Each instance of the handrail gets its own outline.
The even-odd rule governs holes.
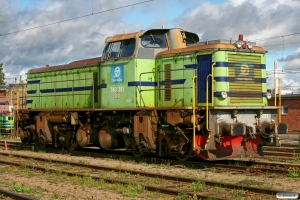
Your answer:
[[[13,113],[12,109],[13,105],[12,100],[12,89],[10,89],[10,115],[12,118],[12,111]]]
[[[209,132],[210,131],[212,130],[208,128],[208,77],[212,77],[212,76],[210,73],[208,76],[207,74],[206,81],[206,128]]]
[[[214,76],[214,66],[217,64],[214,62],[211,67],[212,73],[212,105],[210,106],[214,106],[214,81],[215,83]]]
[[[198,76],[193,76],[192,81],[193,81],[192,88],[192,95],[193,103],[192,107],[193,111],[193,145],[192,147],[194,151],[196,146],[195,141],[196,141],[195,137],[196,139],[196,122],[195,124],[196,118],[196,99],[195,101],[196,97],[196,93],[195,88],[196,88],[195,84],[195,80],[197,77]]]
[[[213,67],[217,64],[214,62],[211,67],[212,74],[208,74],[206,78],[206,128],[209,132],[210,131],[212,130],[208,128],[208,91],[209,93],[208,86],[208,77],[212,77],[212,99],[211,106],[213,106],[214,100],[213,102],[214,96],[214,78],[213,73],[214,75]]]
[[[147,74],[151,74],[164,72],[171,71],[176,71],[191,70],[196,71],[196,69],[192,68],[181,68],[181,69],[165,70],[159,70],[150,72],[146,72],[140,73],[139,78],[139,94],[140,96],[139,107],[142,107],[142,94],[140,94],[144,91],[149,91],[162,90],[166,90],[164,89],[154,89],[142,90],[141,87],[142,87],[141,82],[142,82],[141,80],[141,76]],[[188,88],[186,87],[183,87],[179,88],[171,88],[174,89],[179,89]],[[158,81],[160,81],[159,78]],[[145,103],[144,106],[145,108]],[[159,83],[158,84],[159,86]]]
[[[278,76],[276,79],[275,77],[274,88],[274,106],[276,106],[276,97],[277,99],[276,94],[277,81],[278,79],[278,88],[279,102],[279,106],[281,106],[281,86],[280,79]]]
[[[281,107],[281,85],[280,81],[281,82],[279,77],[276,77],[275,80],[274,85],[275,83],[274,88],[275,86],[274,91],[274,106],[276,106],[276,97],[277,99],[276,95],[276,91],[277,81],[278,79],[278,91],[279,101],[279,105],[277,106]],[[278,113],[278,122],[281,122],[281,108],[279,108]]]

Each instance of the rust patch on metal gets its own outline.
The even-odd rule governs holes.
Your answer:
[[[143,31],[139,31],[141,32],[126,33],[128,34],[124,33],[126,34],[120,34],[113,36],[109,36],[111,37],[106,38],[105,42],[107,43],[112,42],[125,40],[133,38],[137,38],[136,37],[141,35],[145,32]]]
[[[201,52],[201,51],[205,51],[226,50],[234,50],[238,51],[240,50],[236,48],[235,44],[224,44],[220,43],[218,44],[214,44],[202,45],[192,46],[184,48],[180,48],[171,50],[167,50],[159,53],[157,54],[156,58],[163,57],[170,57],[175,56],[179,54]],[[255,46],[250,50],[253,51],[263,52],[265,51],[262,47],[256,46]]]

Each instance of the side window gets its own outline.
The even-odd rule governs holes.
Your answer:
[[[166,42],[165,35],[161,34],[154,35],[150,34],[151,35],[143,35],[141,38],[141,42],[142,46],[150,48],[166,48]]]
[[[119,57],[120,48],[121,46],[121,42],[115,42],[111,44],[110,57],[111,58],[115,58]]]
[[[108,59],[109,57],[109,52],[108,51],[110,44],[106,44],[106,45],[103,51],[102,56],[103,59]]]
[[[282,115],[288,115],[288,106],[282,106]]]
[[[105,46],[102,56],[104,60],[106,60],[123,57],[128,57],[133,55],[135,48],[135,39],[130,39],[128,40],[120,41],[109,43]]]

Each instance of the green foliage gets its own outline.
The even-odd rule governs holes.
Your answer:
[[[1,62],[0,65],[0,85],[5,85],[6,84],[5,81],[5,75],[3,71],[3,66],[2,68],[3,64]]]
[[[11,187],[13,191],[20,193],[27,193],[31,192],[31,188],[27,187],[27,186],[20,185],[14,184],[16,185],[12,185]]]
[[[111,189],[115,190],[119,193],[125,196],[130,197],[136,197],[140,194],[144,192],[145,192],[145,187],[141,185],[136,184],[122,185],[124,184],[115,183],[117,184],[111,184],[109,187],[109,189]]]
[[[242,180],[236,183],[239,185],[247,185],[245,186],[254,185],[263,185],[264,183],[260,181],[249,179],[247,179],[247,178]]]
[[[204,189],[205,189],[205,183],[201,181],[195,181],[197,182],[193,182],[190,187],[190,190],[196,192],[198,192]]]
[[[195,197],[187,194],[181,193],[179,195],[174,198],[174,200],[197,200],[198,199],[196,195]]]
[[[292,178],[298,178],[300,176],[300,172],[298,168],[294,167],[292,167],[288,169],[288,176]]]

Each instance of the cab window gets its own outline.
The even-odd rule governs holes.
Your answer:
[[[135,39],[131,39],[127,40],[108,43],[104,49],[102,56],[105,60],[120,58],[125,57],[129,57],[133,55],[135,47]]]
[[[148,33],[150,34],[143,35],[141,38],[141,42],[142,46],[146,47],[147,48],[165,48],[167,47],[166,42],[165,35],[163,34],[156,34]]]

